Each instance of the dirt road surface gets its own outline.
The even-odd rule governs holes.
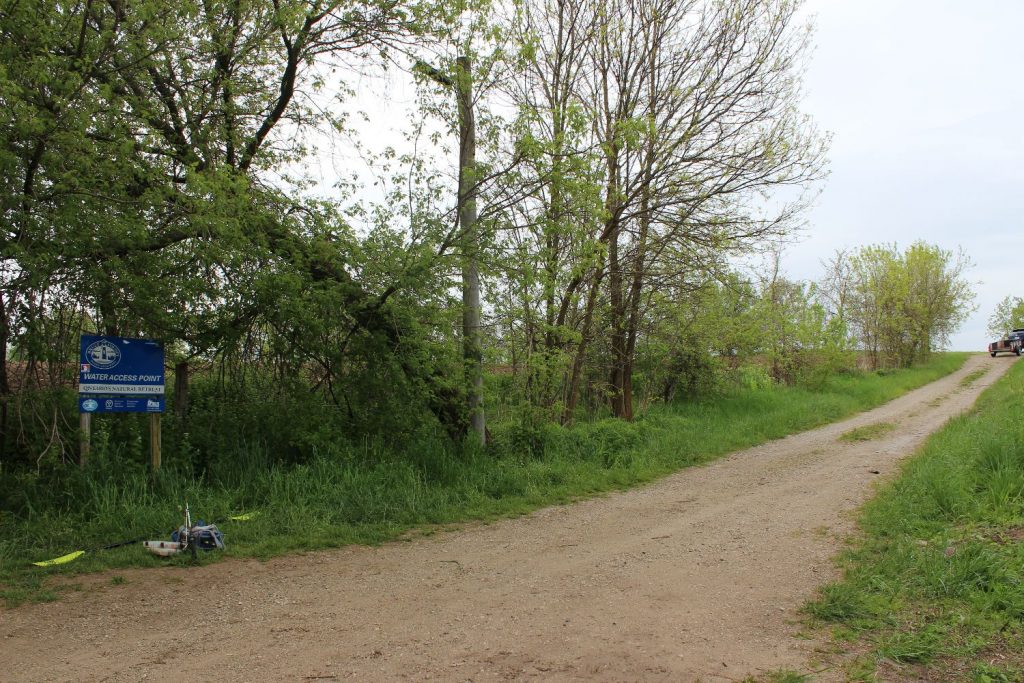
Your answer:
[[[568,506],[547,508],[528,516],[373,548],[358,547],[286,557],[266,562],[233,560],[197,568],[117,571],[128,583],[112,586],[109,577],[85,577],[96,589],[69,594],[59,602],[0,611],[0,681],[396,681],[592,680],[603,681],[737,681],[782,668],[807,671],[814,658],[815,641],[797,638],[800,605],[837,574],[831,559],[853,527],[851,512],[934,430],[972,405],[980,391],[1004,373],[1013,360],[978,355],[952,375],[852,419],[739,452],[707,466],[686,470],[646,487]],[[899,426],[878,440],[850,444],[836,440],[846,430],[887,421]],[[960,380],[981,367],[988,372],[965,388]]]

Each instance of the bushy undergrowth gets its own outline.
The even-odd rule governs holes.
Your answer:
[[[906,676],[931,680],[1024,681],[1024,536],[1024,367],[1019,362],[995,385],[984,393],[973,411],[949,423],[905,466],[901,476],[865,507],[861,521],[864,538],[844,557],[845,579],[824,589],[819,599],[807,605],[810,615],[845,627],[842,635],[869,642],[873,652],[862,676],[869,678],[880,660],[923,667],[929,672],[910,671]]]
[[[786,386],[737,389],[709,399],[658,406],[631,423],[607,419],[562,428],[552,424],[528,428],[512,423],[495,425],[488,450],[458,447],[437,434],[422,430],[411,445],[398,447],[381,439],[337,440],[300,463],[276,453],[264,442],[246,440],[246,422],[229,423],[220,450],[205,450],[203,457],[168,457],[159,476],[151,479],[141,453],[132,455],[99,440],[87,470],[53,468],[37,472],[4,473],[0,489],[0,579],[9,602],[48,595],[37,582],[40,574],[58,574],[114,566],[159,563],[133,547],[89,554],[72,564],[41,571],[28,563],[87,547],[140,536],[164,537],[180,523],[180,508],[187,500],[195,516],[223,523],[231,555],[266,556],[290,550],[381,542],[413,527],[520,514],[533,509],[647,481],[691,464],[708,461],[727,452],[821,424],[883,402],[955,370],[965,361],[966,354],[943,354],[925,366],[883,375],[877,373],[835,376],[814,391]],[[247,523],[227,520],[228,515],[256,511],[260,514]],[[316,420],[295,416],[297,431],[311,428]]]

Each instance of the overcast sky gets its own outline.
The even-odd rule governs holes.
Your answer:
[[[1024,0],[807,0],[806,9],[815,19],[815,50],[807,67],[805,111],[834,136],[830,156],[830,176],[809,218],[804,240],[788,249],[783,265],[792,277],[815,279],[823,272],[819,262],[841,247],[897,242],[903,248],[919,238],[951,250],[962,246],[975,264],[969,275],[976,284],[978,309],[952,340],[953,350],[983,350],[987,342],[986,323],[996,303],[1008,294],[1024,297],[1024,64],[1021,29],[1024,24]]]

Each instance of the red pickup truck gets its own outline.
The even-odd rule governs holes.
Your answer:
[[[1024,351],[1024,328],[1012,330],[1005,339],[999,341],[993,342],[988,345],[988,351],[993,358],[1000,352],[1013,353],[1018,356]]]

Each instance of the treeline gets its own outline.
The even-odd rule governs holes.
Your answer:
[[[764,372],[774,381],[801,382],[853,365],[853,349],[867,350],[872,366],[908,364],[943,344],[967,311],[966,259],[929,245],[871,247],[835,256],[820,284],[793,282],[774,265],[752,277],[736,267],[737,259],[766,249],[796,228],[807,187],[821,177],[827,140],[797,109],[808,35],[792,0],[614,0],[603,3],[533,0],[521,4],[315,1],[59,2],[6,4],[0,10],[0,254],[0,466],[65,462],[75,458],[74,384],[78,334],[85,332],[164,339],[174,368],[174,418],[168,444],[197,462],[248,441],[270,440],[299,459],[340,440],[440,438],[486,442],[488,406],[500,403],[517,422],[565,422],[598,410],[629,420],[638,405],[714,390],[726,376]],[[370,160],[387,189],[380,202],[341,180],[328,201],[301,171],[319,137],[352,132],[343,107],[360,72],[385,67],[418,83],[420,97],[407,154],[388,149]],[[793,187],[784,203],[768,193]]]

